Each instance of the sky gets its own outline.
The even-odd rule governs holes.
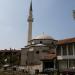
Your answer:
[[[75,20],[73,18],[73,14],[72,12],[75,8],[75,0],[32,0],[33,14],[34,21],[33,24],[33,36],[36,36],[44,33],[51,36],[57,40],[68,38],[72,38],[75,37]],[[14,48],[18,49],[19,48],[23,48],[27,43],[27,38],[28,24],[27,20],[29,13],[30,0],[0,0],[0,49],[5,49]]]

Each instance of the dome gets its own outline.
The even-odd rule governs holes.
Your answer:
[[[39,35],[33,38],[34,39],[54,39],[54,38],[48,35],[44,34],[40,35]]]

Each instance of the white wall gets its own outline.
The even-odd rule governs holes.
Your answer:
[[[37,70],[38,68],[39,72],[42,72],[42,64],[40,65],[34,65],[28,66],[28,69],[29,73],[34,74],[35,74],[35,70]]]

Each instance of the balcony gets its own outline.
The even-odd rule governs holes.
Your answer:
[[[57,60],[69,59],[75,59],[75,56],[71,55],[67,55],[65,56],[57,56]]]

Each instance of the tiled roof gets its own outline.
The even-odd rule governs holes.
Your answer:
[[[43,54],[45,55],[41,56],[41,60],[51,60],[55,58],[56,58],[56,54],[52,54],[48,53],[49,54]]]
[[[58,40],[57,45],[69,43],[71,43],[75,42],[75,37],[73,38],[69,38],[61,40]]]

